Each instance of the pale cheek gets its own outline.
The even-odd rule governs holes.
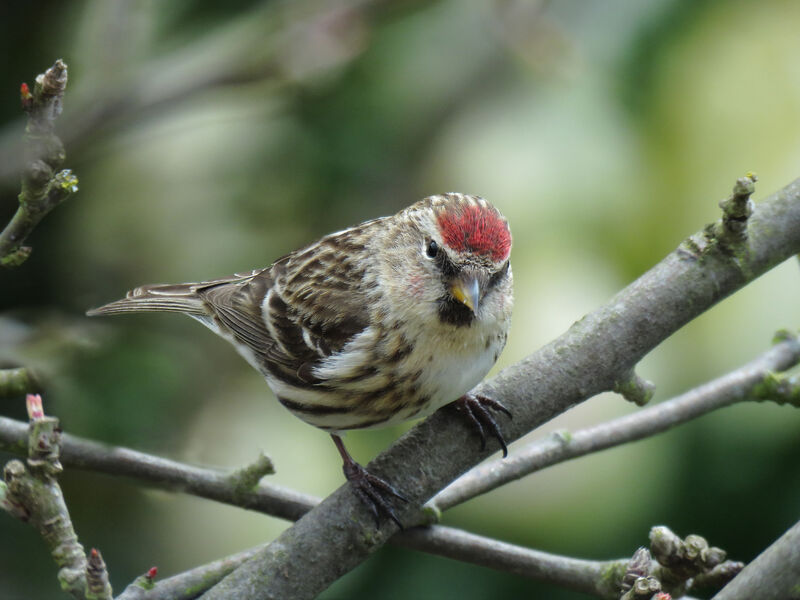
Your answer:
[[[513,300],[510,294],[493,293],[484,304],[486,312],[481,314],[488,316],[489,315],[495,318],[502,318],[503,315],[509,315],[511,311],[513,303]]]
[[[502,296],[503,300],[502,301],[503,310],[506,311],[510,312],[512,308],[513,304],[513,297],[509,294],[507,294]]]
[[[409,293],[412,298],[419,300],[423,297],[424,289],[423,277],[419,274],[415,274],[410,277],[409,282]]]

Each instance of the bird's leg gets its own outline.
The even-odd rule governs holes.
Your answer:
[[[389,502],[388,497],[393,496],[407,503],[409,501],[391,485],[383,479],[371,474],[362,466],[354,460],[346,449],[340,436],[336,434],[330,434],[343,460],[343,471],[346,478],[353,486],[355,492],[373,515],[376,521],[376,526],[380,527],[380,515],[386,516],[395,522],[402,531],[404,528]]]
[[[481,439],[481,450],[485,449],[486,443],[486,428],[490,435],[497,439],[502,449],[504,459],[508,454],[507,445],[498,424],[489,409],[495,410],[506,414],[509,418],[513,418],[512,413],[501,403],[486,396],[467,393],[453,403],[458,410],[464,414],[477,431]]]

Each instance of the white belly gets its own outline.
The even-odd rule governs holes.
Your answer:
[[[496,355],[499,350],[491,346],[481,352],[473,355],[452,355],[439,357],[437,368],[433,370],[427,386],[423,385],[431,398],[431,404],[424,414],[430,414],[442,406],[459,398],[478,384],[485,376],[494,364]]]

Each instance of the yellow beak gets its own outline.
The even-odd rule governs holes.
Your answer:
[[[454,298],[466,306],[476,315],[479,307],[480,295],[480,290],[477,278],[473,275],[469,274],[465,274],[454,281],[451,286],[450,291]]]

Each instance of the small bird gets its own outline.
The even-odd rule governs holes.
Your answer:
[[[186,313],[232,343],[239,353],[262,374],[279,401],[301,420],[330,433],[342,458],[344,474],[378,522],[380,512],[402,526],[389,501],[391,496],[405,500],[401,492],[357,463],[347,451],[340,436],[345,430],[378,427],[425,416],[453,401],[476,428],[485,447],[485,428],[498,440],[505,456],[508,450],[490,409],[512,415],[498,401],[468,393],[492,368],[506,342],[512,309],[511,234],[506,218],[484,198],[458,193],[429,196],[392,216],[375,219],[326,236],[275,261],[270,267],[198,283],[144,285],[131,291],[124,298],[87,312],[88,316],[151,311]]]

